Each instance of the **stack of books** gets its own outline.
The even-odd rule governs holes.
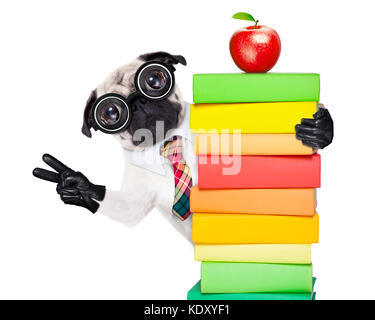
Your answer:
[[[188,293],[188,300],[309,300],[315,298],[311,259],[311,244],[319,241],[319,218],[316,212],[316,196],[315,189],[320,187],[320,157],[314,149],[304,146],[295,136],[295,125],[301,122],[301,118],[313,118],[313,114],[317,111],[320,92],[320,79],[318,74],[269,73],[265,74],[195,74],[193,81],[194,103],[191,107],[191,129],[195,136],[195,151],[199,158],[198,171],[198,184],[191,189],[191,210],[193,214],[193,224],[192,237],[195,244],[195,260],[202,261],[201,279]]]

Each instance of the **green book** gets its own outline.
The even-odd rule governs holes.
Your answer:
[[[312,264],[303,265],[291,264],[277,264],[257,263],[235,262],[202,262],[201,271],[201,289],[202,293],[230,293],[261,292],[300,293],[312,293]]]
[[[195,74],[193,77],[193,99],[194,103],[229,103],[252,102],[274,102],[297,101],[319,101],[320,97],[320,74],[306,73],[238,73],[232,74]]]
[[[214,294],[216,293],[207,294],[201,293],[201,281],[198,281],[192,289],[188,292],[187,296],[187,300],[315,300],[316,292],[308,293],[222,293]],[[312,286],[314,287],[315,281],[316,283],[316,278],[312,278]]]

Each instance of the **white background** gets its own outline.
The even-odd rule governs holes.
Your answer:
[[[75,169],[83,171],[92,182],[117,190],[120,186],[122,170],[122,150],[111,136],[96,133],[91,140],[80,133],[84,104],[91,90],[111,71],[141,53],[162,50],[184,55],[188,63],[187,67],[179,66],[175,76],[188,102],[192,99],[191,81],[193,72],[238,72],[230,57],[228,43],[231,33],[248,23],[230,19],[236,11],[249,11],[262,23],[277,29],[282,41],[282,53],[274,72],[317,72],[321,74],[321,101],[327,105],[335,121],[335,139],[333,144],[322,152],[322,187],[319,191],[319,211],[321,218],[320,243],[313,248],[314,273],[318,278],[317,287],[318,299],[375,299],[375,265],[374,152],[375,110],[373,1],[276,1],[66,1],[14,1],[0,3],[0,106],[1,110],[0,241],[0,298],[53,298],[185,299],[186,293],[199,278],[200,263],[193,261],[193,248],[155,210],[137,227],[129,229],[102,216],[93,215],[81,208],[62,205],[51,183],[36,180],[31,174],[33,167],[42,165],[41,155],[48,151]]]

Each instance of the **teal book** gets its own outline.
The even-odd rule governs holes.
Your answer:
[[[319,101],[320,97],[320,75],[312,73],[229,73],[227,74],[195,74],[193,77],[193,99],[194,103],[230,103],[253,102],[282,102],[305,101]]]
[[[201,281],[198,281],[192,289],[188,292],[187,296],[187,300],[315,300],[316,295],[315,292],[309,293],[229,293],[207,294],[201,293]],[[313,288],[317,279],[313,278]]]
[[[275,264],[259,263],[237,262],[202,262],[201,269],[201,293],[241,293],[252,292],[256,293],[260,292],[307,293],[312,293],[312,264],[299,265],[295,264]]]

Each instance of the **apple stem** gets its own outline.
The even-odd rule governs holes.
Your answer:
[[[257,23],[258,25],[259,20],[256,20],[254,27],[255,30],[257,27]]]

